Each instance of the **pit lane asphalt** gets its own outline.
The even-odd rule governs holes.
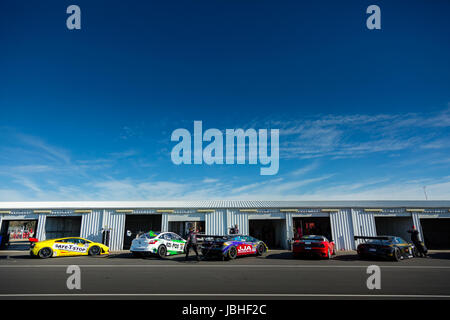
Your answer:
[[[43,260],[30,258],[27,253],[10,253],[3,251],[0,255],[0,299],[97,299],[226,299],[389,299],[450,299],[450,252],[432,252],[429,258],[415,258],[397,262],[369,260],[365,261],[358,260],[354,252],[340,252],[333,260],[304,259],[293,260],[290,252],[272,250],[262,257],[247,257],[229,261],[194,261],[194,256],[186,263],[183,256],[175,256],[160,260],[156,258],[135,258],[126,252],[99,257],[77,257],[55,258]],[[67,290],[66,281],[69,276],[66,272],[68,265],[78,265],[81,270],[81,290]],[[378,265],[381,269],[381,290],[368,290],[366,283],[369,276],[366,269],[370,265]]]

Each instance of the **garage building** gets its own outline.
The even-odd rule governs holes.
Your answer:
[[[335,241],[338,250],[354,250],[359,242],[354,240],[354,236],[396,235],[409,240],[409,235],[406,231],[415,225],[430,249],[450,249],[450,201],[114,201],[110,202],[85,201],[75,202],[0,202],[0,235],[6,238],[10,221],[37,221],[35,237],[41,240],[70,236],[80,236],[97,242],[108,241],[111,250],[129,249],[132,240],[138,233],[148,231],[172,231],[184,236],[191,225],[207,234],[222,235],[227,234],[231,228],[237,225],[241,234],[249,235],[265,241],[271,249],[289,249],[293,236],[308,234],[321,234]]]

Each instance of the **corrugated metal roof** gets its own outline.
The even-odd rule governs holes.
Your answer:
[[[93,209],[102,209],[115,208],[119,209],[130,208],[149,208],[156,209],[185,208],[209,208],[213,209],[226,208],[327,208],[450,208],[450,200],[434,201],[430,200],[426,201],[404,201],[400,200],[378,201],[270,201],[214,200],[206,201],[66,201],[32,202],[0,202],[0,209]]]

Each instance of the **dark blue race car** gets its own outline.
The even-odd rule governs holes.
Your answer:
[[[396,261],[402,260],[408,258],[412,258],[417,255],[415,246],[412,244],[407,242],[401,238],[396,236],[379,236],[373,237],[359,236],[355,236],[354,239],[357,240],[364,240],[365,242],[358,245],[357,250],[358,255],[361,259],[374,258],[382,258],[391,260]]]
[[[216,236],[202,235],[203,241],[201,245],[201,250],[202,254],[205,258],[210,257],[216,257],[223,260],[228,259],[234,259],[240,256],[257,255],[259,256],[264,254],[268,249],[266,245],[263,241],[254,238],[250,236],[242,235],[234,235]]]

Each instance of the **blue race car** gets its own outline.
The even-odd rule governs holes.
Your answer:
[[[201,245],[201,250],[202,254],[205,258],[210,257],[216,257],[223,260],[227,259],[229,260],[234,259],[239,256],[253,255],[262,256],[268,249],[264,242],[249,236],[232,234],[234,235],[217,236],[201,235],[198,236],[204,239]]]

